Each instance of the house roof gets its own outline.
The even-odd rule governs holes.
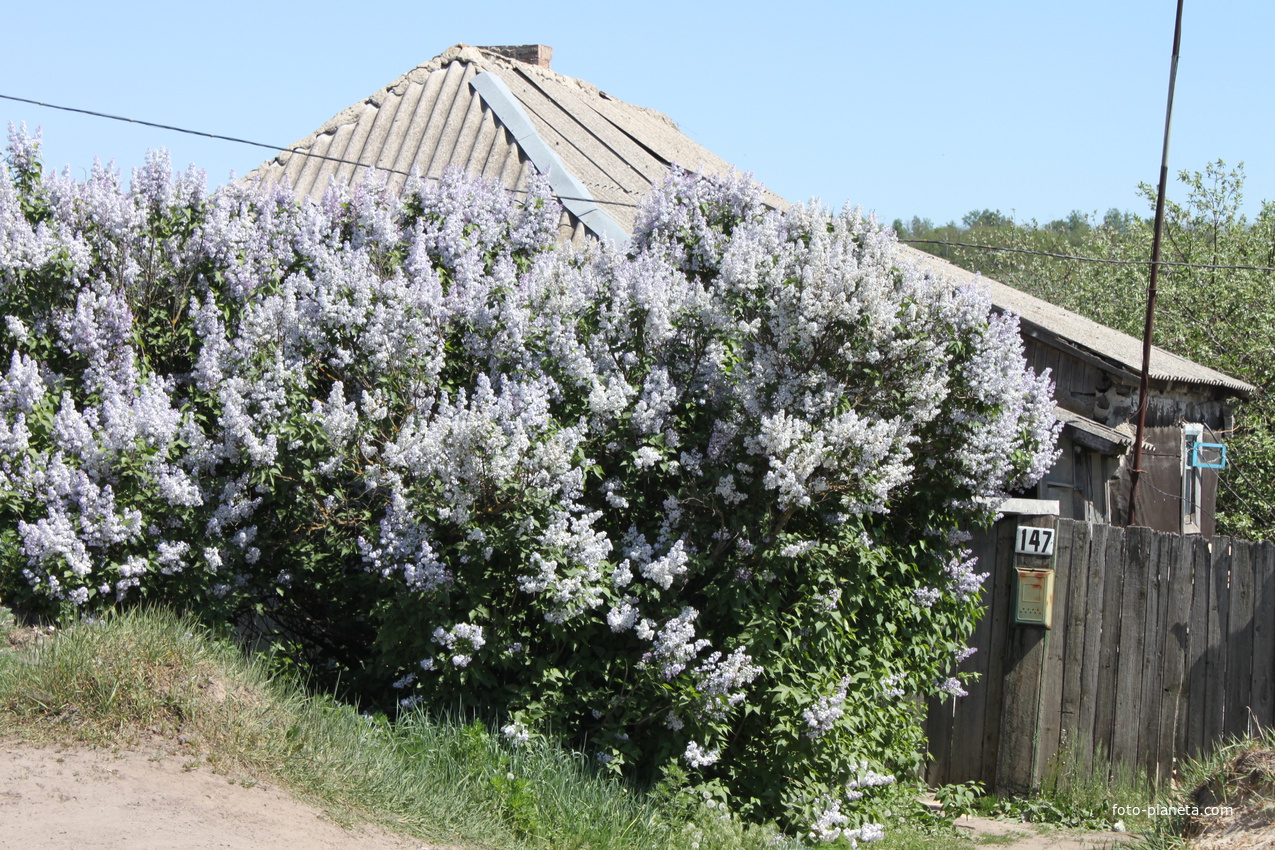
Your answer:
[[[730,171],[729,164],[682,133],[665,114],[616,99],[587,82],[556,73],[547,67],[551,50],[543,46],[481,48],[459,44],[410,71],[357,104],[352,105],[248,175],[267,180],[287,180],[298,193],[318,200],[331,182],[353,186],[377,169],[396,190],[413,170],[425,179],[438,178],[449,165],[498,182],[510,191],[525,191],[530,177],[537,172],[548,175],[552,190],[565,207],[561,224],[562,236],[576,242],[590,235],[621,243],[631,232],[637,204],[673,163],[714,173]],[[990,279],[982,278],[990,287],[994,307],[1019,314],[1024,332],[1127,378],[1141,374],[1142,341]],[[1244,397],[1254,393],[1256,387],[1155,347],[1152,353],[1150,377],[1160,382],[1219,387]],[[906,245],[900,248],[920,266],[959,282],[973,281],[977,275]],[[788,206],[785,200],[767,191],[764,201],[775,207]]]
[[[907,246],[899,247],[923,268],[953,280],[959,284],[980,280],[990,286],[992,303],[998,309],[1019,315],[1023,333],[1040,338],[1044,342],[1136,383],[1141,373],[1143,344],[1141,340],[1009,286],[961,268],[947,261]],[[1246,398],[1257,390],[1254,386],[1157,347],[1152,348],[1148,376],[1153,380],[1164,383],[1220,387]]]
[[[298,193],[319,200],[331,180],[351,186],[368,176],[371,166],[381,171],[392,188],[400,188],[413,168],[424,178],[438,178],[449,165],[496,181],[511,191],[525,191],[529,177],[537,171],[548,174],[555,193],[564,202],[573,236],[612,235],[614,242],[631,232],[637,204],[673,163],[714,173],[730,171],[729,164],[682,133],[665,114],[616,99],[588,83],[527,62],[507,58],[512,48],[481,48],[461,44],[451,48],[341,112],[291,147],[304,153],[283,152],[248,175],[269,180],[287,179]],[[767,195],[772,206],[785,205],[778,196]],[[609,235],[607,219],[618,229]]]
[[[1113,456],[1121,455],[1134,441],[1134,437],[1118,429],[1108,427],[1091,419],[1056,405],[1054,411],[1055,416],[1063,425],[1064,434],[1080,445]]]

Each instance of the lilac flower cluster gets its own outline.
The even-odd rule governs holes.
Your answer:
[[[457,667],[467,667],[473,659],[474,653],[486,644],[483,626],[467,623],[458,623],[448,630],[438,626],[433,632],[432,641],[442,646],[446,651],[454,653],[451,658],[451,663]]]
[[[502,706],[586,737],[603,731],[634,762],[662,750],[740,787],[730,732],[747,715],[801,730],[842,774],[818,779],[830,788],[852,780],[846,740],[863,716],[904,709],[852,681],[932,682],[967,635],[948,634],[983,579],[948,535],[1049,466],[1055,432],[1047,380],[1025,368],[1014,318],[990,316],[986,291],[955,288],[902,262],[892,235],[855,211],[766,210],[758,185],[738,175],[710,178],[674,169],[639,211],[630,249],[554,247],[560,211],[539,179],[521,196],[452,173],[392,197],[381,183],[328,193],[320,204],[296,201],[286,187],[234,183],[209,196],[198,171],[173,174],[165,154],[152,155],[126,188],[112,169],[96,166],[86,181],[36,173],[37,142],[15,131],[0,179],[0,504],[18,533],[4,544],[35,596],[94,609],[144,593],[233,610],[268,606],[280,622],[353,624],[375,642],[343,648],[385,671],[405,706],[453,697]],[[903,609],[935,628],[920,650],[884,644],[869,669],[847,617],[887,622]],[[845,679],[815,701],[766,702],[833,664]],[[869,827],[846,828],[845,798],[827,808],[817,832],[868,841]],[[861,568],[903,583],[901,593],[866,594]],[[878,569],[903,551],[938,553],[928,562]],[[817,770],[814,761],[774,767],[790,776]]]
[[[817,738],[831,730],[835,723],[844,715],[844,706],[851,677],[847,676],[841,680],[837,688],[831,696],[820,696],[813,705],[803,710],[802,715],[808,728],[805,734],[810,738]]]
[[[808,836],[815,840],[828,843],[844,841],[852,848],[857,848],[862,844],[873,844],[884,836],[884,825],[877,823],[869,823],[856,827],[847,826],[851,821],[850,817],[842,813],[842,801],[835,799],[825,800],[825,805],[812,823]]]

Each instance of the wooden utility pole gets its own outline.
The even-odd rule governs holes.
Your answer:
[[[1156,292],[1160,262],[1168,173],[1168,158],[1173,98],[1180,48],[1182,16],[1184,0],[1178,0],[1176,15],[1162,152],[1162,158],[1156,204],[1150,273],[1143,344],[1143,354],[1137,413],[1137,420],[1131,478],[1127,525],[1135,526],[1138,488],[1141,473],[1143,444],[1148,403],[1148,379],[1152,346]]]

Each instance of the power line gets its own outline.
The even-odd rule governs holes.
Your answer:
[[[1058,259],[1117,265],[1148,266],[1152,264],[1150,260],[1122,260],[1090,257],[1000,246],[993,246],[967,242],[900,238],[899,242],[910,244],[927,244],[962,247],[991,251],[997,251],[1040,256]],[[1159,261],[1159,266],[1166,266],[1203,269],[1234,270],[1275,271],[1275,267],[1267,266],[1200,264],[1184,262]]]
[[[359,167],[384,173],[413,176],[411,172],[320,154],[294,147],[266,143],[85,109],[61,105],[0,93],[0,99],[34,105],[40,107],[155,128],[199,137],[245,145]],[[1149,260],[1116,260],[964,242],[920,239],[898,239],[902,243],[939,245],[1042,256],[1051,258],[1104,264],[1145,266],[1151,264]],[[1161,261],[1162,266],[1223,270],[1275,271],[1275,266],[1217,265]],[[561,195],[556,195],[561,200],[589,201],[603,205],[636,208],[636,203]],[[438,181],[440,177],[417,174],[418,179]],[[512,194],[529,194],[526,190],[504,189]],[[616,186],[620,190],[630,194],[629,190]]]
[[[1256,513],[1252,504],[1239,493],[1225,477],[1219,475],[1218,480],[1243,506],[1248,509],[1250,515]],[[1265,502],[1258,497],[1258,501],[1267,508],[1265,517],[1268,522],[1275,522],[1275,514]],[[1216,517],[1216,507],[1214,513]]]
[[[341,164],[348,164],[379,172],[396,174],[411,177],[413,173],[391,168],[383,168],[361,162],[319,154],[294,147],[270,144],[148,121],[79,108],[54,104],[0,93],[0,99],[23,103],[51,109],[161,129],[215,140],[224,141],[309,157]],[[562,195],[555,195],[562,200],[589,201],[605,205],[636,208],[638,204]],[[424,176],[417,174],[418,179],[438,181],[442,178],[428,175]],[[525,190],[505,189],[512,194],[530,194]],[[629,191],[617,186],[621,191]]]

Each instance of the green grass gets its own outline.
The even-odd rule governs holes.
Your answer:
[[[436,721],[418,712],[393,723],[366,715],[269,674],[263,661],[247,657],[188,620],[157,610],[118,615],[96,625],[80,624],[0,654],[0,736],[39,743],[152,748],[190,764],[205,764],[239,781],[269,780],[326,809],[338,822],[371,822],[424,840],[502,848],[756,848],[798,845],[765,828],[749,827],[713,808],[662,803],[595,771],[583,756],[544,744],[513,748],[480,726]]]
[[[1176,850],[1191,846],[1186,836],[1194,836],[1211,827],[1215,828],[1248,818],[1250,827],[1259,831],[1270,818],[1264,815],[1252,816],[1275,807],[1275,730],[1266,730],[1263,734],[1253,737],[1230,740],[1218,746],[1199,759],[1188,761],[1183,767],[1177,789],[1160,801],[1167,806],[1176,808],[1155,820],[1155,828],[1148,842],[1148,850]],[[1264,833],[1244,832],[1232,836],[1232,842],[1252,842],[1252,846],[1267,846],[1272,834],[1268,828]],[[1232,807],[1234,817],[1208,812],[1209,807]],[[1183,813],[1183,809],[1194,809],[1198,814],[1193,818]]]
[[[370,823],[428,841],[493,848],[668,848],[672,850],[795,848],[808,845],[766,828],[749,826],[685,793],[672,800],[640,793],[594,768],[585,756],[543,742],[514,747],[480,725],[443,721],[417,711],[393,721],[365,714],[272,673],[264,659],[248,655],[189,620],[162,610],[138,610],[47,634],[21,629],[19,646],[8,647],[4,637],[14,624],[0,606],[0,737],[53,745],[77,745],[155,751],[184,765],[217,770],[237,782],[269,781],[326,810],[338,823]],[[936,850],[976,846],[939,822],[892,823],[875,850]]]

